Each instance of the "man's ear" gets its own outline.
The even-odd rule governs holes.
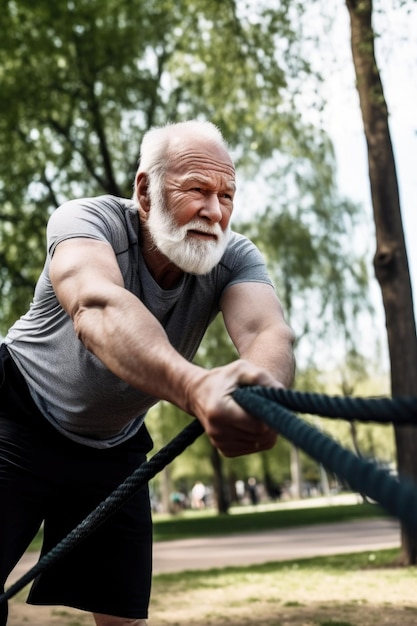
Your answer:
[[[142,217],[147,217],[147,213],[149,212],[150,208],[149,192],[148,177],[146,173],[142,172],[137,174],[136,181],[136,193],[138,201],[139,207],[139,211]]]

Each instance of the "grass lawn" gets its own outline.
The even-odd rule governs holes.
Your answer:
[[[277,563],[159,575],[154,577],[150,610],[150,626],[400,626],[414,626],[417,622],[417,568],[400,568],[396,565],[398,550],[378,551],[288,561]],[[27,623],[33,626],[93,626],[90,614],[63,607],[35,607],[25,605],[23,591],[10,602],[9,626],[21,626]]]
[[[378,551],[277,562],[258,565],[154,575],[150,611],[150,626],[272,626],[415,626],[417,622],[417,568],[400,568],[397,564],[399,550],[382,550]],[[176,516],[154,515],[156,541],[261,531],[270,529],[380,517],[386,515],[377,504],[350,504],[310,507],[306,502],[306,508],[287,508],[282,504],[233,509],[229,515],[219,516],[213,511],[186,511]],[[93,626],[92,615],[65,607],[33,607],[25,604],[27,587],[11,600],[8,626],[22,626],[27,623],[33,626]],[[30,547],[38,549],[41,536]]]

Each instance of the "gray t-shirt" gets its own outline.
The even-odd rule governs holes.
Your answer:
[[[68,437],[83,444],[101,448],[117,445],[137,432],[143,422],[145,412],[159,400],[132,387],[109,371],[102,362],[84,347],[75,334],[71,319],[59,304],[49,279],[49,263],[56,247],[61,241],[76,237],[92,238],[110,243],[116,255],[126,288],[138,297],[162,324],[173,346],[188,360],[192,360],[207,328],[219,311],[219,301],[225,289],[231,285],[242,282],[264,282],[272,285],[261,255],[253,243],[241,235],[234,233],[220,262],[210,273],[200,276],[186,274],[174,289],[164,290],[154,281],[143,260],[138,242],[140,224],[137,209],[132,201],[107,195],[94,198],[81,199],[65,203],[52,214],[47,227],[47,256],[44,268],[37,284],[29,311],[16,322],[6,335],[5,342],[13,358],[26,380],[36,405],[45,416],[57,429]]]

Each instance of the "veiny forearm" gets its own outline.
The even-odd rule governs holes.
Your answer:
[[[201,369],[187,362],[172,346],[162,326],[137,298],[125,290],[115,290],[115,296],[108,298],[103,306],[98,303],[79,307],[73,317],[75,331],[85,347],[93,353],[117,376],[133,386],[160,399],[165,399],[188,411],[187,389],[190,382],[199,375]]]

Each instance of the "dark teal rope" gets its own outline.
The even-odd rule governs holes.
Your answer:
[[[385,399],[370,399],[333,397],[260,387],[246,387],[235,390],[233,398],[248,412],[266,422],[275,430],[348,483],[354,490],[367,495],[385,507],[387,511],[415,529],[417,525],[417,485],[404,479],[399,482],[387,473],[377,468],[374,463],[360,459],[325,435],[291,413],[286,407],[302,412],[329,417],[337,417],[367,421],[393,422],[406,424],[417,423],[417,398]],[[135,493],[194,441],[204,430],[196,419],[186,427],[179,435],[147,462],[142,465],[129,477],[53,549],[41,558],[38,563],[4,593],[0,597],[0,605],[15,595],[37,576],[51,566],[89,535]]]
[[[248,388],[251,394],[256,394],[262,398],[268,398],[294,411],[331,418],[342,418],[346,420],[354,420],[366,422],[393,423],[397,425],[404,424],[412,424],[417,425],[417,397],[371,398],[366,398],[347,396],[330,396],[321,394],[256,386]]]
[[[138,468],[122,483],[94,510],[58,544],[38,561],[38,563],[34,566],[0,596],[0,605],[15,595],[37,576],[51,566],[88,536],[153,477],[197,439],[204,432],[200,423],[196,419],[183,429],[174,439],[158,452],[148,461],[143,464]]]
[[[249,413],[265,422],[274,430],[349,484],[352,490],[364,494],[379,503],[392,515],[398,518],[413,531],[417,530],[417,485],[404,477],[399,481],[386,471],[380,468],[373,462],[359,458],[351,452],[343,448],[332,439],[292,413],[273,399],[278,395],[282,398],[294,400],[295,396],[286,392],[277,394],[277,390],[245,387],[237,389],[233,394],[234,399]],[[391,406],[391,410],[398,403],[394,400],[385,400],[386,410]],[[417,399],[413,399],[414,414],[417,418]],[[411,412],[407,416],[411,421]]]

